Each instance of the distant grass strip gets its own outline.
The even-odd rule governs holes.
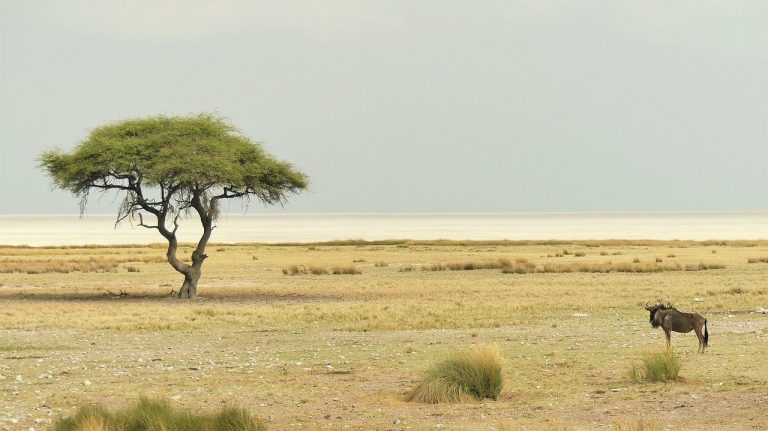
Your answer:
[[[72,416],[57,421],[54,425],[54,431],[205,431],[265,431],[266,427],[262,422],[253,418],[245,409],[225,408],[214,414],[208,415],[196,415],[181,411],[171,406],[168,401],[155,399],[141,398],[135,406],[122,410],[112,412],[99,405],[82,407]]]
[[[753,258],[748,258],[748,263],[752,264],[753,263],[768,263],[768,257],[751,257]]]
[[[503,385],[502,368],[501,358],[497,349],[492,347],[479,347],[473,350],[460,353],[436,365],[428,370],[424,378],[406,397],[407,401],[426,403],[452,403],[469,402],[489,398],[496,400],[500,393]]]
[[[499,259],[495,261],[475,261],[457,262],[442,264],[440,263],[428,265],[422,267],[422,271],[443,271],[447,270],[456,271],[461,271],[489,269],[497,269],[502,268],[511,264],[511,262],[505,259]]]
[[[25,273],[30,274],[53,273],[65,273],[80,272],[84,273],[95,272],[117,272],[118,264],[129,262],[158,263],[167,261],[164,256],[147,256],[118,258],[99,256],[92,256],[87,258],[49,259],[4,259],[0,260],[0,273]]]
[[[637,381],[660,382],[676,381],[678,379],[681,366],[680,359],[672,347],[658,351],[653,351],[645,353],[642,358],[640,364],[631,364],[629,371],[629,375],[632,379]]]
[[[615,272],[622,273],[654,273],[672,271],[700,271],[726,268],[722,264],[703,263],[683,265],[679,264],[664,264],[657,262],[650,262],[644,263],[638,261],[634,262],[623,262],[615,263],[611,262],[599,263],[583,263],[579,262],[554,264],[548,263],[540,265],[536,265],[531,263],[515,263],[501,268],[502,273],[511,274],[546,273],[611,273]]]
[[[473,261],[429,264],[422,267],[422,271],[445,271],[501,269],[501,273],[510,274],[556,273],[610,273],[614,272],[637,273],[650,273],[672,271],[698,271],[724,268],[725,266],[720,264],[704,263],[681,265],[682,264],[662,264],[658,259],[654,262],[643,263],[639,259],[635,259],[631,262],[624,262],[586,263],[582,262],[562,263],[546,263],[537,265],[524,258],[518,258],[513,261],[504,257],[493,261]]]
[[[292,276],[308,274],[317,275],[325,275],[329,274],[340,275],[354,275],[361,274],[361,271],[353,265],[343,266],[337,266],[333,267],[329,270],[320,266],[312,265],[307,266],[299,265],[293,265],[282,269],[283,274]]]

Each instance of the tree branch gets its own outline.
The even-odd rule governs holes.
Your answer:
[[[152,228],[160,230],[159,229],[159,225],[147,225],[144,223],[142,214],[139,211],[137,214],[139,218],[140,221],[139,226],[141,226],[147,228]]]

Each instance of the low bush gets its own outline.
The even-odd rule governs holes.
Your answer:
[[[54,425],[54,431],[140,431],[151,430],[174,431],[266,431],[264,423],[251,416],[245,409],[224,408],[216,413],[208,415],[191,414],[172,407],[168,401],[155,399],[141,398],[135,406],[113,412],[100,405],[82,407],[72,415],[57,421]]]
[[[630,366],[629,375],[633,380],[641,381],[658,382],[676,381],[678,379],[681,366],[679,357],[672,347],[658,351],[653,351],[645,353],[642,357],[640,364],[635,363]]]
[[[617,431],[658,431],[662,429],[657,423],[640,419],[633,422],[623,422],[615,423],[614,426]]]
[[[447,403],[467,402],[489,398],[496,400],[501,391],[503,384],[501,357],[497,349],[492,347],[479,347],[475,349],[459,353],[429,369],[424,378],[406,397],[407,401],[427,403]]]
[[[331,268],[331,272],[332,274],[343,275],[354,275],[361,274],[361,271],[351,264],[350,266],[339,266]]]

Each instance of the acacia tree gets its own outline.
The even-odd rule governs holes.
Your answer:
[[[173,268],[185,277],[178,294],[179,298],[195,298],[203,263],[206,258],[205,249],[215,226],[221,202],[228,199],[244,199],[246,204],[254,197],[265,204],[285,204],[288,193],[296,193],[308,187],[307,177],[288,163],[276,159],[222,118],[210,113],[185,117],[160,116],[122,121],[97,128],[70,153],[57,150],[44,152],[40,158],[40,166],[52,179],[55,186],[68,191],[80,199],[80,212],[84,213],[89,196],[94,192],[116,191],[125,195],[117,214],[117,223],[127,219],[143,227],[157,230],[168,241],[167,260]],[[177,257],[177,233],[180,217],[196,213],[204,230],[191,256],[191,266]]]

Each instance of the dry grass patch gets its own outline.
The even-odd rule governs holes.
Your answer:
[[[88,258],[58,259],[5,259],[0,262],[0,273],[15,273],[40,274],[44,273],[99,272],[117,272],[117,268],[120,263],[119,259],[100,257],[92,257]]]
[[[214,414],[206,415],[195,415],[175,409],[168,401],[145,398],[141,398],[135,406],[122,410],[112,412],[100,405],[89,406],[80,408],[74,415],[57,421],[54,425],[54,431],[143,431],[147,430],[168,431],[265,431],[267,427],[244,409],[224,408]]]
[[[751,257],[753,258],[748,258],[748,263],[752,264],[753,263],[768,263],[768,257]]]
[[[44,259],[34,258],[30,259],[8,258],[0,260],[0,273],[21,273],[32,274],[55,273],[70,273],[74,272],[91,273],[117,272],[118,265],[129,262],[148,263],[154,263],[167,262],[164,256],[115,257],[93,256],[88,257],[56,258],[48,258]],[[128,272],[139,272],[133,270]]]
[[[502,365],[500,354],[496,348],[484,346],[460,353],[436,365],[428,370],[424,378],[406,397],[407,401],[427,403],[453,403],[479,401],[486,398],[497,399],[503,386]]]
[[[421,270],[428,271],[443,271],[447,270],[456,271],[466,271],[488,269],[498,269],[510,265],[511,263],[508,259],[500,258],[494,261],[475,261],[455,262],[444,264],[437,263],[423,266]]]
[[[358,275],[362,272],[353,265],[348,266],[338,266],[331,268],[331,273],[339,275]]]
[[[631,262],[623,262],[615,263],[611,262],[599,263],[578,263],[580,262],[558,264],[552,263],[546,263],[542,265],[538,265],[531,263],[515,263],[502,267],[502,272],[507,274],[552,273],[652,273],[671,271],[699,271],[724,268],[724,265],[703,263],[686,265],[674,264],[663,265],[659,262],[649,263],[642,263],[639,260]]]
[[[676,381],[678,379],[681,366],[680,359],[672,347],[657,351],[651,351],[646,353],[642,356],[640,365],[636,363],[631,365],[628,371],[630,378],[637,381],[660,382]]]
[[[656,422],[640,419],[633,422],[618,422],[613,425],[617,431],[660,431],[661,427]]]
[[[293,265],[282,269],[283,274],[292,276],[308,274],[317,275],[326,275],[328,274],[345,275],[361,274],[361,271],[352,265],[344,266],[339,266],[333,267],[329,270],[323,267],[316,265],[310,265],[306,266],[300,265]]]

